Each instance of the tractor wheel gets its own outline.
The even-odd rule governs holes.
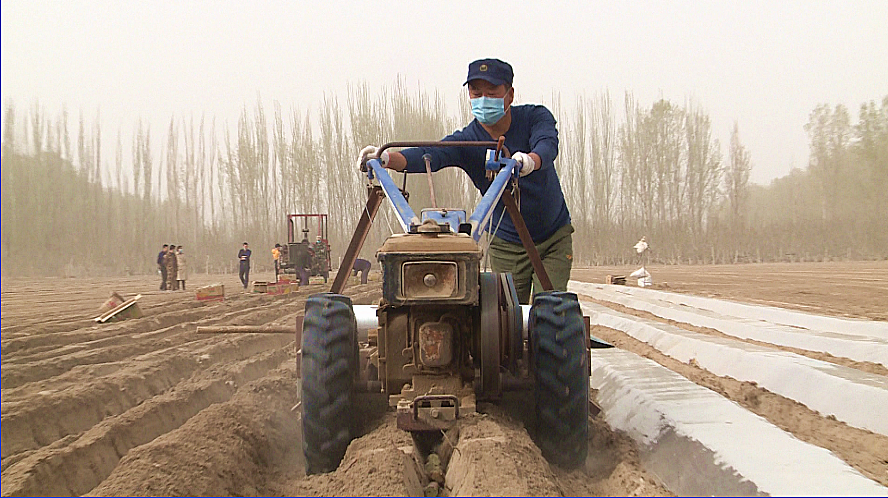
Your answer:
[[[350,298],[341,295],[327,293],[310,296],[306,301],[301,350],[303,451],[306,459],[306,474],[331,472],[337,468],[352,438],[353,382],[357,368],[356,357],[356,321]]]
[[[537,433],[537,442],[544,456],[551,462],[568,469],[584,464],[587,454],[588,419],[589,407],[589,371],[584,322],[576,294],[565,292],[544,292],[535,296],[530,313],[530,333],[535,382],[535,397],[538,428]]]

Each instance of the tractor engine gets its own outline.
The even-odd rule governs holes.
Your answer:
[[[377,254],[383,268],[383,296],[378,312],[379,321],[377,353],[371,357],[371,363],[376,366],[383,391],[388,394],[390,405],[397,408],[399,428],[412,431],[435,430],[450,427],[459,416],[460,411],[474,411],[475,403],[473,384],[475,371],[472,352],[476,350],[473,331],[478,326],[479,274],[481,249],[469,235],[452,233],[447,225],[428,218],[414,233],[393,235],[382,245]]]

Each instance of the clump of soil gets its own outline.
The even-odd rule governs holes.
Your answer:
[[[283,489],[284,493],[293,496],[422,496],[421,467],[415,456],[413,443],[409,433],[399,430],[396,425],[394,413],[387,413],[377,427],[351,443],[338,469],[328,474],[313,475],[292,483],[290,489]]]
[[[454,450],[446,474],[446,486],[451,496],[557,496],[561,494],[550,466],[522,426],[501,414],[470,414],[461,422],[459,440]]]

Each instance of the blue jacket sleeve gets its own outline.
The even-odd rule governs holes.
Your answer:
[[[531,151],[539,155],[542,161],[541,169],[548,166],[554,167],[554,161],[558,153],[558,135],[555,118],[548,109],[542,106],[536,106],[531,116],[531,128],[529,140]]]

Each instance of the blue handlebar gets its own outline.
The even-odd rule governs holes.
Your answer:
[[[497,171],[496,176],[474,211],[468,220],[471,230],[471,235],[476,242],[480,239],[494,210],[510,180],[518,177],[519,166],[516,160],[509,158],[495,158],[495,151],[491,149],[487,151],[486,171]],[[394,208],[399,222],[405,233],[410,233],[412,228],[421,224],[419,219],[387,171],[381,164],[378,159],[369,159],[367,163],[367,175],[370,180],[376,178]]]

